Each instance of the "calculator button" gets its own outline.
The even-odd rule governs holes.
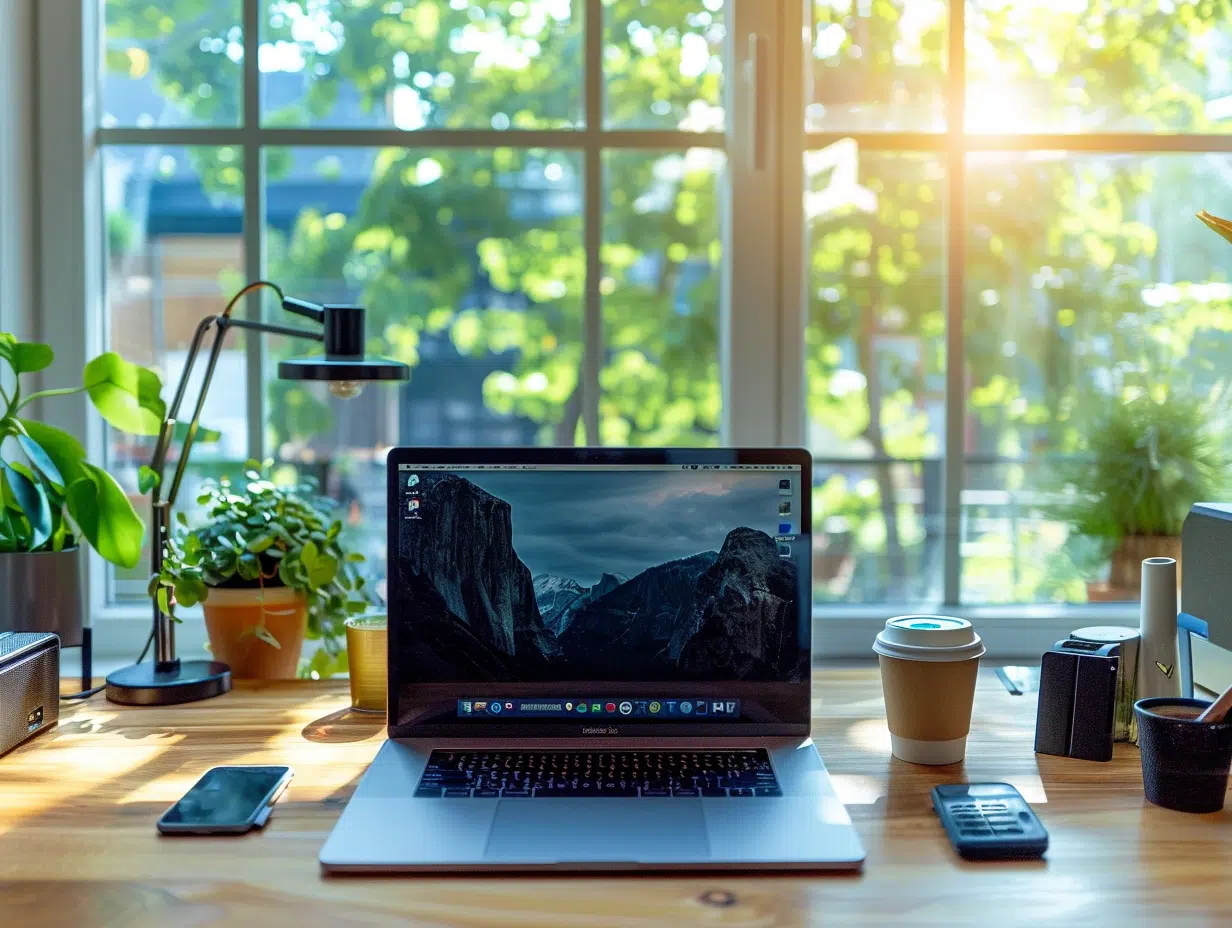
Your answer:
[[[1020,835],[1024,833],[1022,828],[1015,826],[996,827],[992,830],[998,835]]]
[[[974,827],[972,828],[966,828],[961,831],[964,836],[990,836],[992,833],[990,829],[986,827]]]
[[[1018,814],[1018,818],[1024,823],[1030,822],[1031,816],[1029,812],[1023,811]]]
[[[1005,803],[993,802],[984,802],[979,805],[981,810],[987,812],[1004,811],[1008,808]]]
[[[1017,825],[1017,821],[1015,817],[1008,815],[991,815],[987,817],[988,824],[995,826]]]

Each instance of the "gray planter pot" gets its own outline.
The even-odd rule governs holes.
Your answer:
[[[78,547],[55,553],[0,553],[0,631],[20,630],[53,632],[60,635],[62,647],[75,647],[83,644],[83,573],[86,563],[85,551]]]

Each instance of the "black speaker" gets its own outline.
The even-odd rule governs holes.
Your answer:
[[[1114,722],[1119,645],[1067,640],[1058,642],[1042,657],[1034,750],[1038,753],[1058,755],[1093,761],[1111,761],[1113,752]]]
[[[60,642],[55,634],[28,632],[2,632],[0,636],[0,756],[40,732],[54,726],[58,722]]]

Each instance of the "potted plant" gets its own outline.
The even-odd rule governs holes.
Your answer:
[[[1111,558],[1107,584],[1088,584],[1088,598],[1094,601],[1136,599],[1140,591],[1142,559],[1154,556],[1174,557],[1180,563],[1180,536],[1184,520],[1194,502],[1217,498],[1223,485],[1228,458],[1214,433],[1210,402],[1174,394],[1161,401],[1146,393],[1126,402],[1106,401],[1083,430],[1086,436],[1082,453],[1057,468],[1066,498],[1057,514],[1070,523],[1077,535],[1102,541],[1101,550]]]
[[[27,377],[47,369],[55,359],[53,349],[45,344],[19,341],[13,334],[0,332],[0,627],[21,628],[24,617],[38,616],[39,627],[82,628],[81,600],[82,542],[91,546],[108,561],[122,568],[134,568],[140,559],[145,527],[126,493],[107,470],[87,461],[83,445],[69,433],[31,417],[33,403],[85,392],[94,407],[112,427],[137,435],[157,435],[164,413],[159,375],[133,364],[114,353],[102,354],[85,365],[79,386],[27,392]]]
[[[282,484],[271,478],[272,461],[261,466],[249,461],[240,482],[224,479],[205,481],[196,501],[203,507],[203,523],[192,528],[182,512],[177,514],[178,528],[167,544],[162,571],[150,579],[150,592],[164,613],[174,618],[175,607],[201,603],[214,657],[228,664],[236,677],[271,679],[294,677],[297,672],[305,634],[323,640],[327,659],[342,655],[345,617],[367,611],[369,604],[357,566],[365,560],[362,554],[346,550],[341,541],[342,523],[332,518],[333,502],[319,495],[313,482]]]

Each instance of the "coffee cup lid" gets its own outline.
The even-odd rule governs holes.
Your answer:
[[[909,615],[890,618],[882,631],[878,633],[873,649],[878,654],[893,658],[918,661],[949,662],[977,658],[985,654],[985,646],[969,621],[956,617],[925,615]]]

